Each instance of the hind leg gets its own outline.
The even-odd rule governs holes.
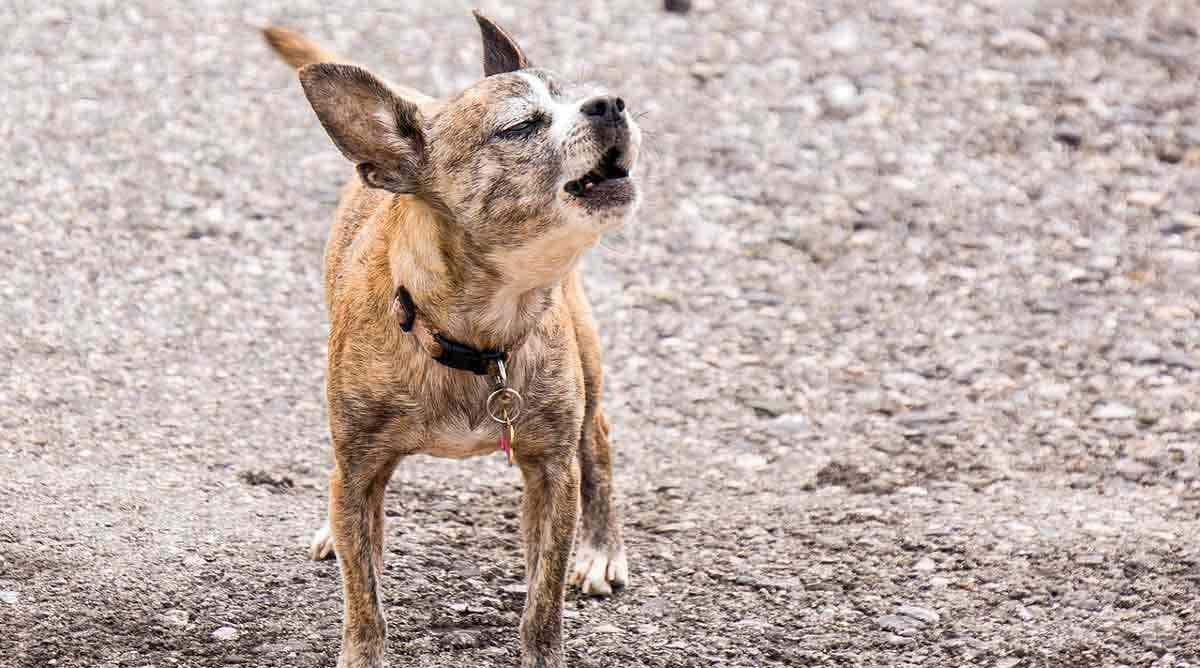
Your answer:
[[[335,551],[334,540],[330,524],[327,519],[323,526],[314,533],[309,546],[309,558],[313,560],[318,561],[329,559],[335,556]]]
[[[629,579],[627,558],[622,536],[620,515],[615,503],[611,455],[608,437],[608,422],[601,408],[597,407],[592,418],[584,426],[578,455],[581,469],[581,524],[577,539],[575,563],[569,579],[570,584],[579,586],[584,594],[607,596],[626,587]]]

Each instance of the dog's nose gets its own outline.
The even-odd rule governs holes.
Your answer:
[[[597,96],[587,100],[581,105],[580,109],[583,114],[597,120],[606,120],[618,124],[624,120],[625,103],[621,98],[613,96]]]

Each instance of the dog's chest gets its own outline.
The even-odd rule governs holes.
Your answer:
[[[489,454],[498,451],[501,433],[500,425],[489,419],[473,427],[461,419],[448,419],[430,427],[429,436],[421,450],[424,454],[445,458],[459,459]]]

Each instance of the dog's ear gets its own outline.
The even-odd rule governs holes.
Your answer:
[[[400,98],[383,83],[364,69],[351,65],[320,63],[305,66],[299,70],[299,76],[306,96],[332,141],[347,158],[356,164],[360,177],[369,186],[399,193],[415,194],[420,190],[422,165],[425,153],[425,141],[422,116],[416,105]]]
[[[504,30],[476,9],[473,13],[480,27],[482,39],[484,68],[485,76],[515,71],[528,68],[530,64],[523,51],[513,38]]]

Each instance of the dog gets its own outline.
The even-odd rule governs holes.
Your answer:
[[[642,136],[623,99],[597,87],[568,81],[531,63],[518,43],[496,23],[475,11],[482,37],[484,78],[453,97],[438,99],[386,81],[328,52],[298,32],[271,25],[262,31],[269,45],[297,71],[307,100],[335,146],[355,165],[356,173],[342,190],[324,258],[324,291],[330,325],[326,390],[334,464],[330,477],[328,521],[313,539],[309,554],[318,559],[337,553],[345,608],[339,668],[377,668],[384,665],[386,625],[381,590],[385,487],[400,460],[415,454],[462,458],[504,451],[525,480],[520,512],[528,591],[519,629],[523,667],[562,667],[562,601],[568,579],[588,594],[607,595],[626,586],[629,578],[620,517],[614,498],[608,422],[601,406],[602,380],[599,336],[577,269],[581,256],[605,233],[630,221],[639,206],[640,190],[634,174]],[[569,569],[570,553],[577,534],[576,559]]]

